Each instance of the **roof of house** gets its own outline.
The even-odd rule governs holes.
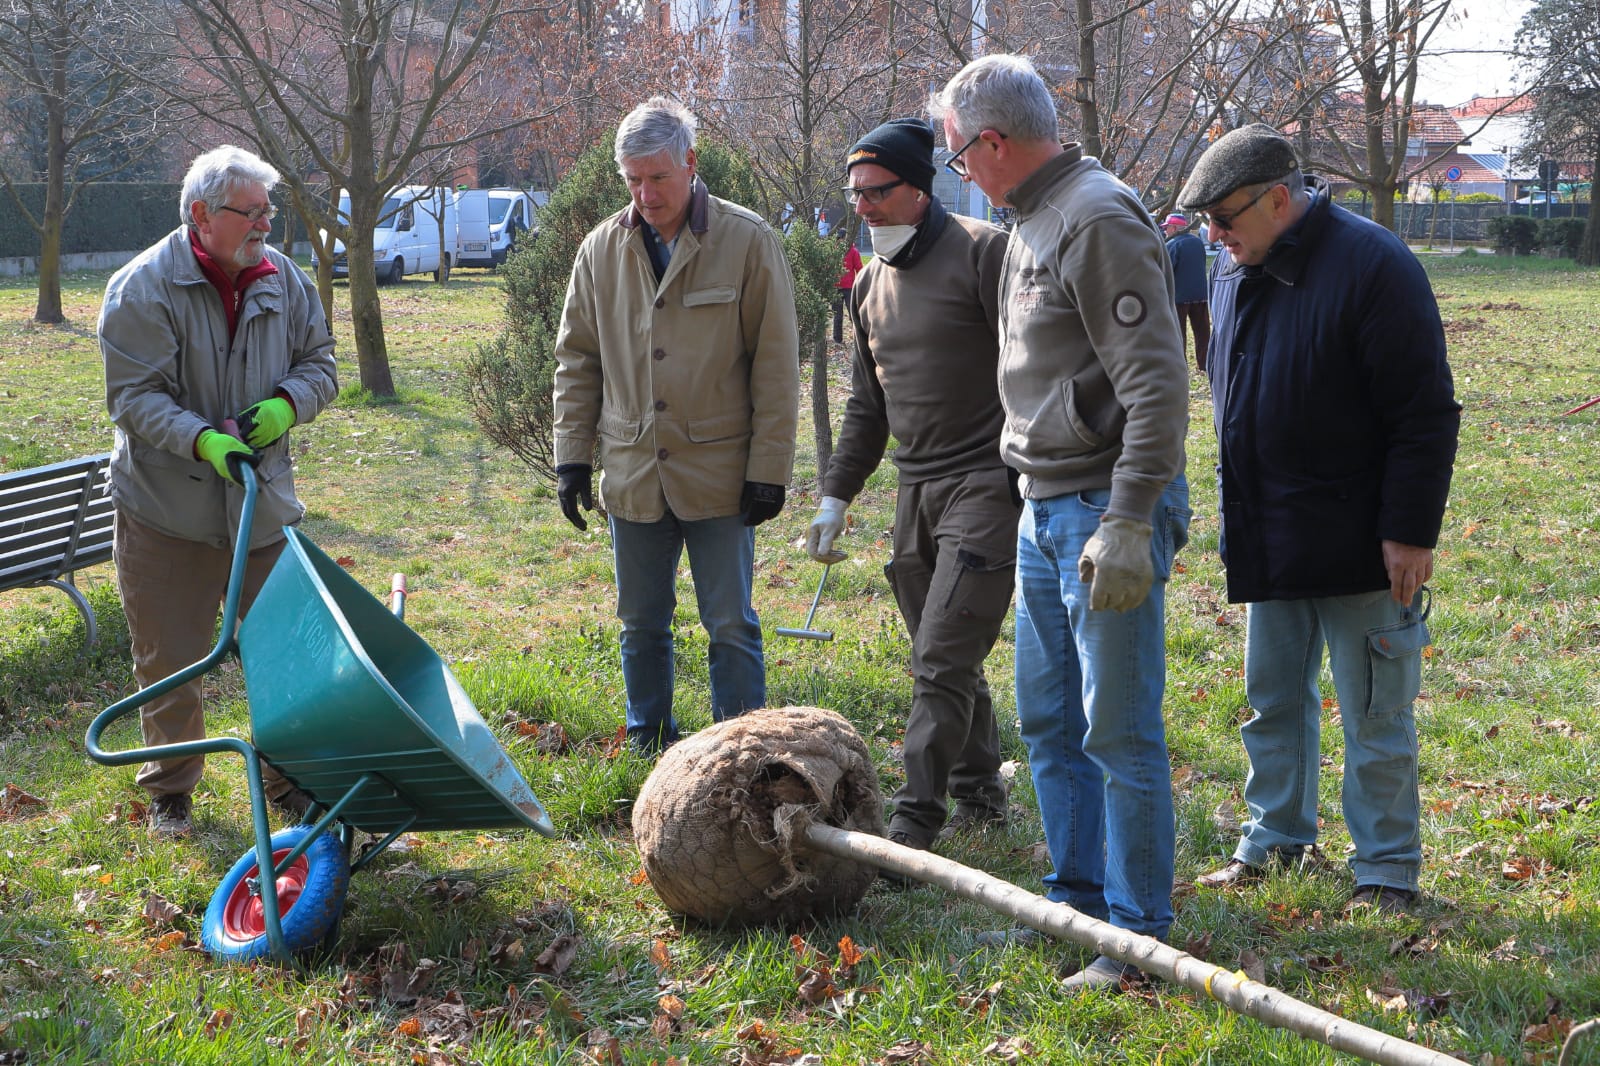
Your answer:
[[[1533,108],[1534,102],[1531,93],[1524,93],[1515,95],[1497,96],[1476,96],[1465,102],[1449,108],[1450,113],[1458,118],[1479,118],[1500,114],[1510,115],[1526,113]]]

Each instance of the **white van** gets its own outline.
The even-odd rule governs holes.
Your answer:
[[[446,271],[457,264],[457,250],[459,239],[456,194],[446,187],[402,186],[394,189],[387,196],[373,235],[374,260],[378,280],[397,283],[410,274],[432,274],[437,281],[441,275],[441,265]],[[348,266],[342,241],[334,244],[333,276],[348,277]],[[341,192],[338,211],[341,217],[348,220],[350,203],[348,192]]]
[[[461,266],[493,268],[503,264],[523,233],[536,232],[536,210],[533,196],[522,190],[511,188],[493,188],[459,192],[461,227]]]

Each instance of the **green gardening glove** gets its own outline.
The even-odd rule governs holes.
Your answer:
[[[203,459],[210,463],[219,475],[230,482],[237,482],[228,469],[228,456],[236,454],[247,460],[254,454],[249,446],[237,438],[208,428],[201,433],[196,442],[195,451]]]
[[[253,449],[263,449],[279,439],[295,424],[296,416],[295,409],[289,401],[280,397],[274,397],[254,404],[238,414],[236,418],[241,436]]]

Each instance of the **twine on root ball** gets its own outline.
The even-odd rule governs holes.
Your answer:
[[[713,925],[730,926],[785,922],[848,911],[858,903],[876,877],[875,865],[807,849],[800,837],[809,821],[880,836],[883,830],[882,799],[870,753],[849,722],[834,711],[808,707],[758,709],[695,734],[666,750],[641,789],[631,815],[635,840],[653,888],[669,909]]]

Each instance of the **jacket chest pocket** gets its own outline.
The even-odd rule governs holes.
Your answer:
[[[737,288],[732,285],[718,285],[705,287],[684,293],[682,301],[684,307],[692,307],[728,304],[734,302],[738,294]]]

